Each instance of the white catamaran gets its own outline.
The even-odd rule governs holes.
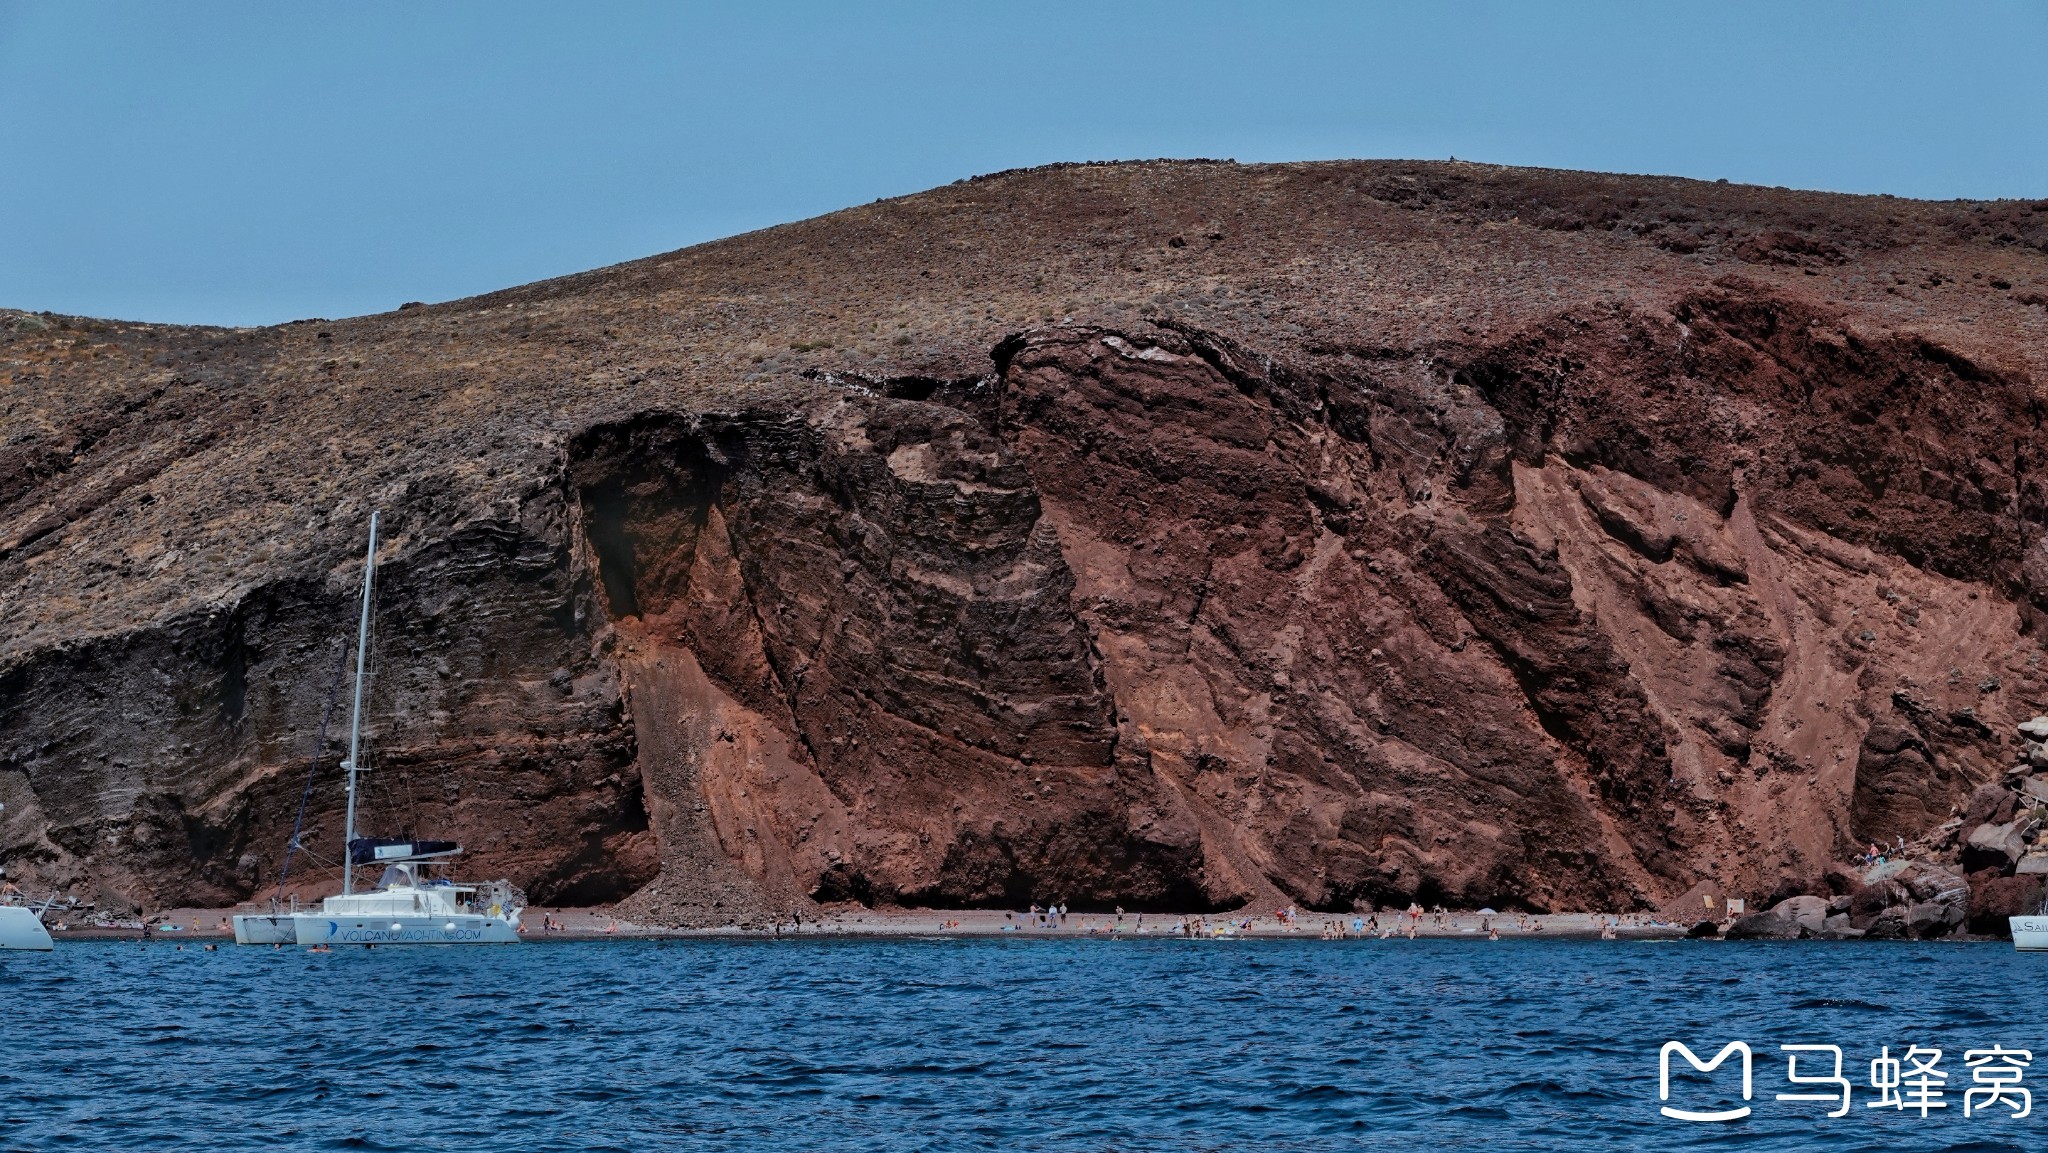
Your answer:
[[[401,944],[517,943],[525,897],[506,880],[467,885],[429,874],[462,853],[459,845],[449,841],[358,837],[356,819],[366,655],[371,620],[378,518],[372,513],[356,656],[348,758],[343,764],[347,791],[342,893],[325,899],[318,911],[274,909],[271,913],[235,917],[236,940],[241,943],[295,943],[302,946]],[[382,874],[375,888],[357,892],[354,875],[358,867],[382,866]]]
[[[50,951],[53,947],[52,940],[42,922],[42,915],[49,907],[47,901],[41,909],[30,907],[12,892],[0,893],[0,950]]]

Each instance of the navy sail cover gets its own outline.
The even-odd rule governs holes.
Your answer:
[[[451,855],[461,852],[459,844],[454,841],[376,838],[356,838],[349,845],[351,862],[356,865],[366,865]]]

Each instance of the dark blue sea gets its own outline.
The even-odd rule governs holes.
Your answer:
[[[1117,941],[1067,940],[561,942],[498,948],[400,948],[332,953],[63,941],[52,954],[0,953],[0,1150],[170,1150],[1451,1149],[2040,1149],[2048,1146],[2048,1105],[2014,1121],[2015,1096],[1965,1118],[1966,1049],[2038,1052],[2048,1089],[2048,957],[2019,957],[2009,945],[1817,943]],[[1836,1044],[1853,1094],[1848,1116],[1828,1120],[1829,1104],[1788,1102],[1784,1044]],[[1871,1108],[1870,1063],[1882,1047],[1946,1075],[1945,1108]],[[1670,1101],[1659,1102],[1659,1049],[1675,1039],[1706,1060],[1732,1040],[1751,1047],[1753,1096],[1742,1101],[1738,1053],[1710,1075],[1673,1071]],[[1748,1105],[1748,1118],[1714,1123],[1668,1120],[1660,1106],[1712,1111]],[[1833,1072],[1825,1053],[1800,1073]]]

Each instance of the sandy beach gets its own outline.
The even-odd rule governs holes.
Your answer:
[[[1564,913],[1539,915],[1460,912],[1411,918],[1397,911],[1374,914],[1300,913],[1288,919],[1269,914],[1076,913],[1051,919],[1021,911],[967,910],[835,909],[780,924],[752,921],[714,927],[681,927],[647,924],[621,918],[604,908],[531,908],[524,913],[522,936],[527,941],[580,941],[631,938],[726,938],[1085,937],[1322,940],[1408,940],[1412,927],[1414,939],[1508,940],[1513,939],[1599,939],[1610,925],[1614,940],[1683,938],[1686,928],[1639,914]],[[261,911],[247,905],[232,909],[179,909],[151,917],[150,936],[163,940],[202,940],[213,943],[232,938],[231,916]],[[98,927],[52,919],[51,930],[55,939],[138,938],[143,935],[139,920]]]

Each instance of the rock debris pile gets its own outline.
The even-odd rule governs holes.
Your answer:
[[[1954,816],[1912,844],[1902,844],[1898,859],[1889,859],[1873,844],[1860,871],[1836,868],[1825,876],[1826,894],[1802,894],[1780,900],[1768,910],[1735,919],[1725,930],[1730,939],[1837,938],[1933,939],[1961,931],[1993,936],[2009,935],[2007,917],[2041,913],[2048,886],[2048,738],[2048,714],[2018,723],[2018,758],[2001,781],[1978,786]]]

